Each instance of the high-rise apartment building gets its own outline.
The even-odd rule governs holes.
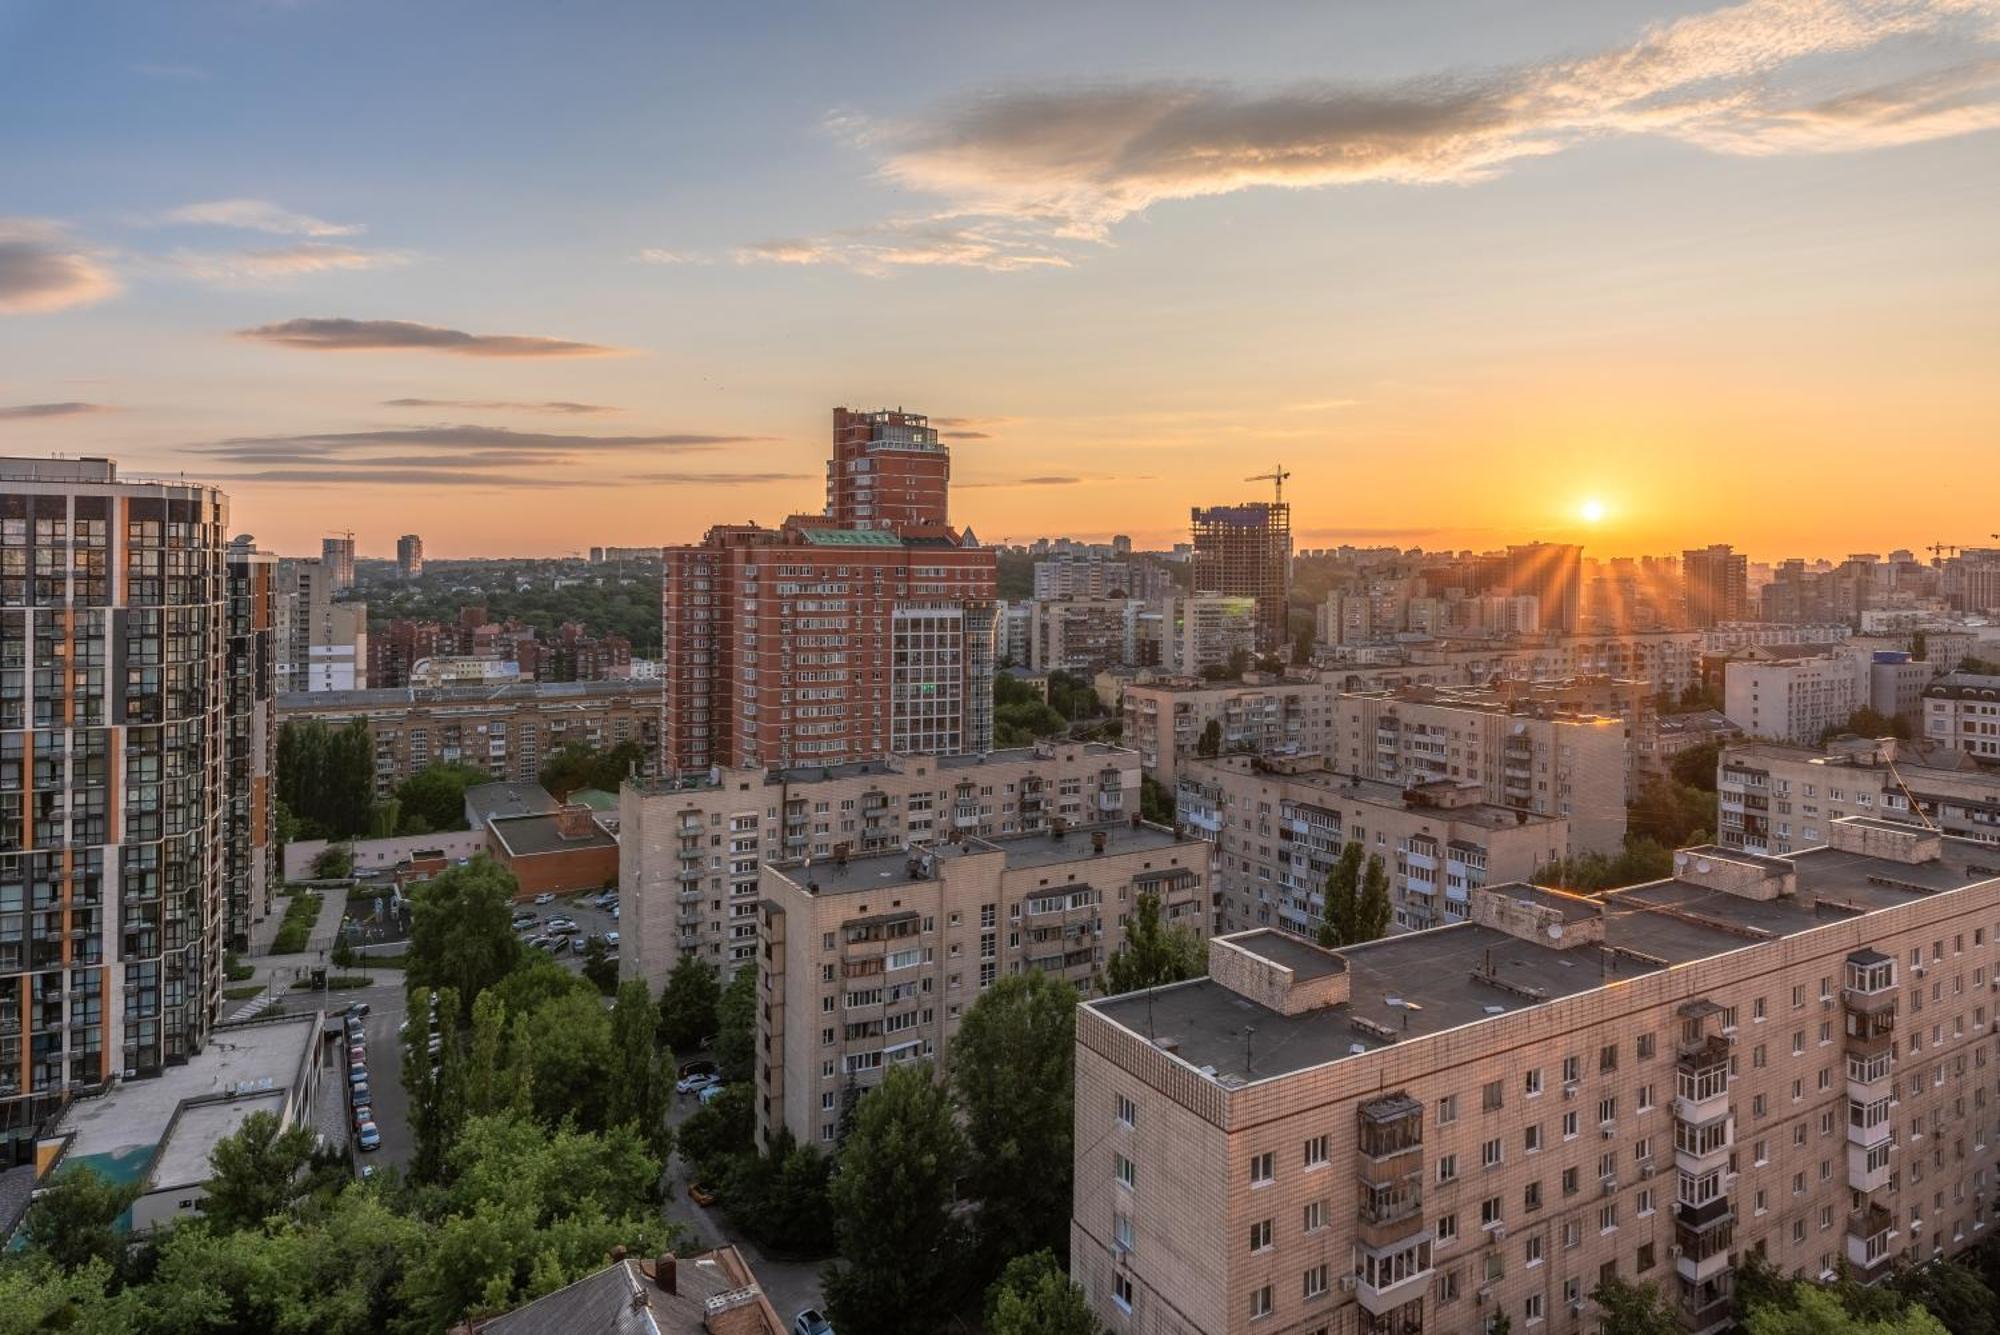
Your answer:
[[[1518,884],[1474,891],[1471,921],[1328,952],[1274,929],[1211,938],[1208,978],[1086,1003],[1077,1011],[1072,1272],[1110,1327],[1140,1335],[1466,1332],[1594,1329],[1593,1291],[1606,1277],[1657,1285],[1692,1335],[1729,1326],[1737,1266],[1755,1252],[1782,1273],[1831,1279],[1843,1267],[1865,1283],[1990,1233],[2000,1152],[2000,1101],[1992,1096],[1992,979],[2000,969],[2000,889],[1990,848],[1854,817],[1833,825],[1828,846],[1773,860],[1706,846],[1677,853],[1675,878],[1588,899]]]
[[[1588,851],[1616,855],[1622,848],[1626,825],[1629,725],[1623,718],[1590,714],[1574,715],[1424,699],[1421,695],[1375,693],[1342,696],[1333,701],[1333,742],[1326,761],[1335,771],[1412,787],[1441,781],[1478,784],[1485,801],[1519,811],[1567,821],[1570,854]]]
[[[944,523],[949,458],[921,416],[902,412],[859,414],[837,409],[836,455],[829,467],[829,515],[791,517],[776,529],[741,524],[711,528],[700,545],[666,548],[663,595],[664,761],[668,772],[851,763],[897,753],[952,754],[990,749],[997,615],[995,554]]]
[[[256,549],[252,538],[241,536],[227,548],[228,636],[224,775],[224,940],[230,949],[248,951],[252,926],[268,917],[277,882],[275,765],[277,732],[276,609],[276,557]]]
[[[398,573],[403,580],[417,579],[423,574],[424,554],[422,536],[415,534],[405,534],[398,538],[397,549]]]
[[[1508,547],[1502,577],[1510,594],[1537,598],[1540,629],[1574,635],[1580,626],[1582,593],[1582,547],[1574,544],[1535,543]]]
[[[1137,757],[1126,749],[1095,743],[1048,741],[1033,746],[958,756],[891,755],[880,761],[787,770],[720,769],[701,776],[625,785],[620,792],[622,972],[657,989],[680,957],[691,954],[714,963],[725,975],[756,956],[760,867],[767,861],[827,860],[839,852],[860,857],[960,837],[991,839],[1124,819],[1138,812],[1140,779]]]
[[[328,561],[285,558],[276,564],[275,627],[280,691],[343,691],[365,689],[369,684],[368,612],[366,603],[335,601],[338,575]]]
[[[1775,659],[1732,659],[1725,665],[1724,714],[1752,737],[1793,743],[1816,744],[1827,730],[1844,727],[1853,713],[1869,703],[1869,674],[1866,662],[1851,653],[1837,649],[1824,655]]]
[[[1255,649],[1260,652],[1274,652],[1287,646],[1291,551],[1289,504],[1278,501],[1194,508],[1191,512],[1193,592],[1255,599]]]
[[[949,1045],[968,1007],[1001,977],[1032,971],[1052,975],[1088,995],[1119,944],[1140,895],[1156,896],[1163,920],[1207,937],[1206,848],[1134,817],[1127,821],[989,839],[970,837],[886,853],[764,866],[761,876],[759,947],[763,951],[755,1109],[760,1143],[767,1146],[781,1127],[801,1143],[831,1146],[847,1109],[897,1063],[921,1060],[949,1063]]]
[[[331,587],[334,592],[344,592],[354,586],[356,545],[354,534],[348,531],[323,537],[321,561],[331,579]]]
[[[833,453],[828,465],[826,514],[839,529],[902,531],[910,527],[941,527],[949,523],[950,454],[925,415],[894,410],[861,411],[838,407],[833,410]]]
[[[1712,627],[1720,623],[1747,620],[1750,614],[1747,556],[1735,552],[1725,543],[1683,551],[1681,573],[1687,625],[1698,628]]]
[[[1325,883],[1348,843],[1381,860],[1388,879],[1394,928],[1414,931],[1469,919],[1472,892],[1488,884],[1524,879],[1563,855],[1570,841],[1563,817],[1534,816],[1487,802],[1478,783],[1444,780],[1408,786],[1333,773],[1318,756],[1282,758],[1231,756],[1185,764],[1176,789],[1176,823],[1187,835],[1210,842],[1218,933],[1273,926],[1306,938],[1314,937],[1323,913]]]
[[[1230,595],[1197,595],[1190,597],[1172,597],[1161,600],[1162,663],[1176,673],[1191,675],[1210,669],[1225,669],[1260,650],[1269,628],[1266,605],[1254,597]],[[1290,649],[1281,643],[1274,651],[1287,656]]]
[[[189,482],[121,480],[111,459],[0,459],[0,1120],[10,1161],[22,1162],[40,1125],[77,1091],[184,1061],[205,1044],[220,996],[229,833],[232,618],[226,537],[228,499],[218,490]]]

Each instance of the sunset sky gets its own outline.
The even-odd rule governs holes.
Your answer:
[[[350,526],[369,556],[418,531],[434,556],[554,553],[695,539],[706,526],[819,508],[831,406],[901,406],[942,419],[955,444],[954,518],[991,542],[1055,535],[1182,541],[1189,505],[1266,496],[1243,477],[1285,463],[1299,542],[1476,547],[1563,537],[1608,556],[1730,540],[1760,559],[1986,541],[2000,515],[2000,0],[1758,0],[1731,6],[1580,0],[1349,0],[1293,4],[563,3],[540,0],[0,0],[0,454],[111,453],[130,471],[186,471],[227,485],[237,528],[286,553]]]

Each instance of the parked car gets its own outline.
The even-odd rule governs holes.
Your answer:
[[[603,939],[608,946],[616,949],[620,943],[620,936],[619,932],[615,930],[604,932]]]
[[[539,934],[531,937],[524,943],[528,948],[540,950],[549,950],[551,945],[551,937]]]
[[[361,1124],[373,1121],[372,1106],[365,1104],[352,1108],[352,1120],[357,1129]]]
[[[350,1102],[352,1107],[372,1107],[372,1099],[368,1084],[364,1082],[350,1086]]]
[[[354,1062],[350,1064],[349,1073],[350,1085],[365,1083],[369,1077],[365,1062]]]
[[[357,1001],[347,1006],[345,1014],[349,1017],[357,1019],[366,1017],[370,1012],[370,1005],[365,1002]]]
[[[717,1078],[698,1091],[697,1096],[702,1104],[707,1105],[722,1095],[727,1087]]]
[[[823,1315],[814,1309],[804,1309],[796,1315],[792,1328],[793,1335],[834,1335],[833,1328]]]
[[[689,1198],[695,1203],[704,1207],[714,1204],[717,1198],[716,1193],[703,1185],[690,1183],[688,1187]]]
[[[371,1179],[375,1174],[376,1170],[374,1165],[370,1164],[368,1165],[363,1165],[360,1170],[360,1178],[365,1181]]]
[[[352,1045],[349,1049],[350,1066],[357,1065],[365,1065],[366,1057],[365,1048],[359,1045]]]
[[[359,1129],[357,1140],[359,1148],[364,1152],[379,1149],[381,1144],[381,1138],[378,1128],[371,1120],[362,1124]]]
[[[681,1093],[700,1094],[721,1083],[717,1075],[710,1073],[684,1077],[677,1082],[676,1090]]]
[[[610,911],[610,917],[616,922],[619,918],[619,908],[615,904]]]
[[[538,906],[546,905],[554,902],[556,898],[555,894],[551,892],[544,892],[534,896],[533,903]]]

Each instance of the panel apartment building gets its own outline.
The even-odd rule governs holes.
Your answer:
[[[1036,970],[1069,982],[1085,995],[1121,941],[1127,920],[1142,893],[1158,897],[1165,920],[1208,936],[1206,847],[1134,817],[1124,822],[987,839],[971,837],[870,856],[765,865],[762,876],[757,1122],[761,1145],[783,1126],[802,1144],[831,1145],[846,1109],[898,1063],[921,1060],[949,1062],[949,1042],[978,994],[1003,976]]]
[[[1825,655],[1764,660],[1732,659],[1725,667],[1724,714],[1749,735],[1783,742],[1816,744],[1826,729],[1843,727],[1856,710],[1869,704],[1869,673],[1867,664],[1851,652],[1837,649]]]
[[[1354,842],[1381,859],[1388,875],[1394,928],[1415,931],[1469,918],[1472,893],[1486,884],[1525,879],[1563,854],[1569,843],[1567,822],[1485,803],[1477,783],[1443,780],[1410,787],[1332,773],[1317,755],[1279,759],[1235,756],[1185,764],[1176,791],[1176,822],[1186,835],[1210,841],[1218,933],[1270,926],[1312,939],[1322,916],[1325,884],[1346,843]]]
[[[1997,1155],[1992,982],[2000,973],[2000,891],[1990,849],[1859,817],[1835,823],[1829,845],[1777,860],[1705,847],[1681,852],[1675,878],[1592,900],[1516,884],[1474,892],[1472,921],[1328,953],[1273,929],[1211,939],[1209,978],[1085,1004],[1078,1013],[1072,1271],[1111,1330],[1139,1335],[1373,1335],[1482,1331],[1503,1315],[1515,1331],[1594,1329],[1592,1291],[1605,1276],[1658,1284],[1696,1335],[1723,1330],[1733,1318],[1734,1270],[1753,1251],[1785,1271],[1829,1277],[1843,1261],[1866,1282],[1909,1260],[1967,1247],[1991,1228]]]
[[[1926,741],[1968,753],[1975,761],[2000,766],[2000,676],[1952,672],[1924,688],[1922,699],[1922,725]]]
[[[607,681],[425,687],[284,694],[278,699],[280,721],[317,719],[337,728],[359,719],[369,726],[374,746],[376,796],[387,796],[399,784],[433,762],[460,762],[484,769],[497,780],[535,781],[542,765],[557,749],[572,744],[607,749],[632,740],[645,746],[649,770],[657,754],[661,699],[657,682]]]
[[[232,700],[228,501],[219,490],[190,482],[122,480],[110,459],[0,459],[0,1123],[7,1162],[24,1162],[39,1127],[78,1091],[183,1062],[206,1043],[220,996],[234,761],[228,731],[245,707]]]
[[[1718,758],[1718,841],[1728,847],[1754,853],[1781,855],[1823,843],[1831,823],[1853,815],[1934,829],[1950,837],[2000,846],[2000,772],[1927,764],[1903,751],[1896,739],[1843,738],[1817,749],[1756,742],[1727,747]]]
[[[665,686],[663,762],[669,772],[856,762],[898,752],[969,753],[990,748],[997,609],[996,556],[947,523],[949,454],[921,414],[837,410],[825,516],[792,516],[776,529],[746,524],[711,527],[701,544],[664,551],[662,674]]]
[[[1191,515],[1192,552],[1191,557],[1192,592],[1200,594],[1254,599],[1254,649],[1260,652],[1280,650],[1289,643],[1288,604],[1292,548],[1289,505],[1279,501],[1192,508]]]
[[[756,957],[760,875],[764,863],[874,854],[961,837],[992,839],[1127,819],[1139,809],[1140,768],[1134,752],[1098,743],[1045,741],[1029,747],[951,756],[900,755],[839,766],[767,771],[719,769],[706,775],[624,785],[620,796],[622,972],[657,989],[680,957],[692,954],[711,961],[725,976]]]
[[[1221,752],[1251,751],[1269,756],[1327,752],[1332,745],[1333,692],[1320,681],[1251,673],[1241,681],[1213,682],[1179,676],[1125,684],[1121,701],[1122,741],[1136,749],[1147,774],[1170,787],[1176,782],[1185,763],[1195,758],[1202,737],[1211,721],[1219,726]]]
[[[1487,802],[1567,822],[1570,852],[1619,852],[1625,831],[1629,728],[1623,719],[1596,715],[1569,716],[1511,712],[1505,707],[1483,708],[1378,693],[1340,696],[1333,701],[1333,740],[1326,753],[1328,766],[1341,772],[1411,787],[1439,781],[1478,783]]]
[[[365,689],[369,683],[368,611],[365,602],[335,602],[335,594],[349,586],[340,584],[334,567],[326,560],[284,558],[277,563],[274,613],[279,689],[283,691],[343,691]]]

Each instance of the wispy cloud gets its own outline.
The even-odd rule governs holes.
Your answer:
[[[1286,411],[1299,412],[1318,412],[1358,406],[1362,401],[1355,398],[1328,398],[1292,403],[1284,405]]]
[[[238,337],[294,348],[329,351],[385,350],[418,350],[479,357],[577,357],[614,355],[623,350],[607,346],[538,336],[475,334],[444,327],[397,320],[358,320],[346,318],[300,318],[238,331]]]
[[[818,475],[813,474],[774,472],[653,472],[631,475],[629,480],[635,482],[662,484],[721,486],[756,485],[770,483],[814,480]]]
[[[939,433],[942,438],[957,440],[983,440],[991,438],[990,433],[973,430],[944,430]]]
[[[9,420],[46,419],[86,415],[107,411],[104,405],[75,401],[11,405],[0,405],[0,421]]]
[[[502,489],[542,489],[610,486],[617,483],[578,478],[469,472],[444,469],[329,469],[295,468],[204,475],[222,482],[303,486],[326,485],[397,485]]]
[[[510,455],[533,454],[540,463],[585,456],[656,450],[702,450],[766,442],[771,438],[747,435],[674,432],[627,435],[598,435],[515,431],[506,428],[471,425],[453,425],[265,436],[240,436],[185,446],[190,452],[216,457],[263,461],[279,454],[295,459],[351,459],[372,464],[378,461],[364,457],[379,450],[413,448],[433,451],[430,461],[464,467],[469,452],[489,452],[483,461],[506,463]]]
[[[939,428],[963,428],[1004,425],[1018,420],[1008,416],[942,416],[929,419],[932,425]]]
[[[654,247],[641,250],[638,257],[643,262],[661,265],[692,264],[707,263],[705,257],[684,251]]]
[[[1012,479],[954,482],[954,488],[996,488],[1070,486],[1098,480],[1106,481],[1127,479],[1088,479],[1076,476],[1048,475],[1039,475]]]
[[[959,264],[999,270],[1066,263],[1078,241],[1104,241],[1114,225],[1157,204],[1260,188],[1310,188],[1360,184],[1467,184],[1493,179],[1517,163],[1614,136],[1664,136],[1728,154],[1769,154],[1864,150],[1964,134],[2000,126],[1999,0],[1749,0],[1647,27],[1632,43],[1595,54],[1376,85],[1324,84],[1253,90],[1206,82],[1077,85],[997,91],[900,123],[840,114],[829,125],[876,158],[884,180],[942,201],[929,216],[891,220],[859,231],[765,243],[738,256],[792,263],[840,263],[879,274],[903,263]],[[1931,67],[1884,82],[1865,73],[1866,58],[1883,53],[1903,65],[1928,62]],[[896,233],[931,238],[913,249],[921,258],[892,258]]]
[[[611,413],[623,411],[618,407],[570,401],[528,401],[440,399],[407,397],[382,401],[384,406],[408,408],[442,408],[481,411],[517,411],[575,415]]]
[[[161,262],[178,273],[206,281],[229,282],[262,282],[337,270],[362,270],[397,267],[408,262],[409,256],[394,251],[366,251],[343,245],[308,241],[285,247],[227,252],[176,250],[166,255]]]
[[[212,226],[277,234],[320,238],[357,235],[366,229],[360,224],[336,223],[284,208],[270,201],[256,198],[234,198],[194,203],[167,212],[156,220],[162,224]]]
[[[118,282],[90,251],[72,239],[61,226],[43,219],[0,217],[0,314],[44,313],[95,303],[117,293]]]

